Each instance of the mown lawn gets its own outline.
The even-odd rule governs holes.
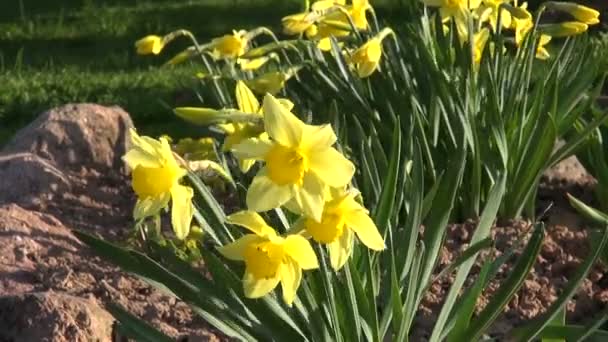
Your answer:
[[[137,56],[132,46],[135,40],[149,33],[162,34],[180,28],[192,30],[202,41],[223,34],[234,28],[249,28],[270,23],[278,23],[281,16],[299,8],[299,1],[191,0],[60,0],[56,1],[36,0],[0,1],[0,145],[18,128],[26,124],[42,111],[54,106],[69,102],[95,102],[108,105],[115,104],[124,107],[133,117],[137,125],[153,134],[179,124],[167,108],[185,97],[180,89],[187,89],[195,70],[190,66],[171,68],[160,68],[162,63],[187,45],[186,39],[172,44],[161,57]]]

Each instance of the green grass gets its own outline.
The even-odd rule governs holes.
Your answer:
[[[0,1],[0,113],[0,145],[16,130],[31,121],[36,115],[49,108],[69,102],[94,102],[106,105],[120,105],[131,114],[136,124],[149,134],[155,134],[168,127],[183,129],[167,108],[188,100],[188,93],[179,89],[188,89],[195,70],[191,65],[174,68],[160,68],[162,63],[187,45],[186,39],[177,41],[159,56],[137,56],[132,45],[138,38],[151,33],[163,34],[182,27],[193,31],[202,41],[228,32],[234,28],[250,28],[271,23],[278,23],[281,16],[298,9],[298,1],[281,1],[270,6],[271,1],[219,0],[112,0],[108,1],[78,0],[47,1],[43,0]]]

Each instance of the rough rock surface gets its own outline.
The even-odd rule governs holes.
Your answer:
[[[191,314],[184,303],[151,287],[96,257],[72,235],[71,229],[77,229],[96,234],[113,241],[122,242],[130,232],[132,223],[131,214],[134,198],[121,158],[127,148],[128,128],[132,125],[128,114],[118,107],[106,107],[90,104],[71,104],[45,112],[34,122],[19,132],[0,153],[0,298],[0,341],[112,341],[109,314],[101,308],[108,302],[118,303],[134,314],[144,318],[172,337],[189,336],[189,341],[207,341],[216,339],[204,322]]]
[[[112,334],[114,321],[111,315],[100,307],[93,298],[87,300],[62,293],[56,293],[52,291],[45,291],[12,296],[6,296],[0,297],[0,340],[13,341],[67,342],[108,341]]]
[[[113,170],[124,170],[121,157],[126,150],[128,143],[128,129],[133,126],[131,119],[125,111],[118,107],[106,107],[95,104],[70,104],[47,111],[40,115],[37,119],[21,130],[4,147],[4,153],[11,153],[30,152],[48,160],[64,168],[80,170],[84,165],[100,171]]]

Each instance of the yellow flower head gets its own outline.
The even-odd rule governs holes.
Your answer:
[[[550,55],[545,46],[551,41],[551,36],[546,35],[542,34],[539,39],[539,40],[536,52],[536,58],[543,60],[549,59]]]
[[[246,31],[240,30],[242,31],[233,31],[233,34],[229,34],[218,38],[213,39],[211,43],[212,53],[215,58],[236,58],[241,56],[245,54],[248,42],[246,35]]]
[[[471,14],[471,11],[476,9],[481,5],[481,0],[423,0],[423,3],[427,6],[434,7],[438,7],[443,23],[446,23],[453,20],[456,26],[459,39],[461,42],[465,42],[468,38],[468,21]]]
[[[509,11],[505,9],[500,9],[501,5],[508,2],[510,0],[484,0],[482,4],[477,8],[476,12],[480,18],[479,19],[481,23],[488,21],[495,32],[498,24],[499,12],[500,14],[501,27],[507,28],[511,27],[512,17]]]
[[[541,33],[556,38],[566,37],[576,35],[586,32],[588,28],[588,25],[580,22],[564,22],[556,24],[548,24],[540,26],[539,29]]]
[[[254,178],[247,192],[247,206],[252,211],[265,211],[279,207],[292,199],[304,214],[320,222],[325,201],[325,190],[327,186],[336,187],[343,187],[350,183],[355,170],[354,165],[332,146],[337,139],[330,125],[313,126],[305,124],[287,109],[273,95],[267,94],[263,103],[264,127],[270,139],[249,139],[234,147],[233,151],[240,159],[254,159],[264,161],[265,165]]]
[[[179,184],[179,180],[188,172],[180,167],[174,157],[167,140],[163,139],[157,140],[147,137],[140,137],[132,128],[130,132],[132,147],[123,158],[132,173],[132,186],[138,198],[134,211],[134,218],[138,220],[158,214],[160,210],[168,206],[169,201],[172,201],[171,219],[174,232],[179,239],[185,238],[188,234],[193,214],[193,207],[191,201],[193,192],[191,188]]]
[[[307,233],[311,235],[314,240],[320,243],[327,244],[330,254],[331,265],[335,270],[339,270],[346,262],[352,253],[353,235],[354,232],[364,245],[373,250],[379,251],[385,248],[384,241],[372,219],[371,219],[367,210],[354,199],[359,193],[355,191],[347,192],[343,190],[334,190],[335,193],[329,201],[325,203],[322,218],[319,222],[309,218],[305,222],[305,228]]]
[[[307,31],[310,27],[314,25],[315,19],[319,17],[315,13],[307,12],[303,12],[290,15],[282,18],[283,32],[288,35],[294,35],[301,34]]]
[[[511,23],[512,24],[511,28],[515,30],[515,40],[517,47],[521,46],[528,32],[532,29],[534,25],[531,14],[527,10],[527,3],[525,2],[520,6],[513,9],[512,13],[520,13],[517,16],[513,14],[513,19]]]
[[[382,42],[385,37],[394,32],[388,28],[386,28],[374,37],[369,40],[356,50],[352,54],[349,59],[350,64],[353,66],[360,78],[368,77],[378,68],[382,55]]]
[[[490,34],[488,29],[486,27],[474,35],[473,40],[473,63],[475,66],[479,66],[481,62],[481,58],[482,58],[485,47]]]
[[[311,270],[319,267],[317,258],[308,240],[299,235],[289,235],[284,238],[277,235],[274,229],[267,225],[259,214],[249,211],[242,211],[231,215],[227,218],[227,222],[241,226],[254,234],[248,234],[229,244],[219,248],[219,252],[228,259],[245,262],[246,267],[243,279],[243,285],[245,296],[249,298],[258,298],[267,294],[275,288],[280,281],[284,300],[290,307],[295,298],[302,276],[302,270]]]
[[[156,35],[149,35],[135,42],[136,52],[141,55],[152,54],[156,55],[160,53],[164,46],[164,42],[162,38]]]
[[[599,18],[600,12],[592,8],[578,4],[570,2],[551,1],[547,3],[547,8],[553,9],[559,11],[565,12],[571,15],[575,20],[583,23],[589,25],[594,25],[600,22]]]

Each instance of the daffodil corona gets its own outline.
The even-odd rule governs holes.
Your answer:
[[[318,268],[318,260],[308,240],[299,235],[289,235],[285,237],[278,236],[273,228],[267,225],[259,214],[249,211],[243,211],[230,215],[226,222],[247,228],[252,234],[248,234],[229,244],[219,248],[219,252],[228,259],[239,261],[244,261],[246,266],[243,278],[243,285],[245,296],[249,298],[258,298],[267,294],[275,288],[280,282],[284,301],[291,306],[295,298],[302,276],[302,270],[309,270]]]
[[[172,202],[171,219],[174,232],[179,239],[184,239],[188,234],[193,214],[193,207],[191,201],[194,193],[191,188],[179,184],[180,179],[188,172],[179,166],[166,139],[157,140],[147,137],[140,137],[132,128],[130,134],[132,147],[123,158],[132,173],[132,186],[138,198],[134,211],[134,218],[138,220],[158,214],[160,210],[167,207],[170,201]]]
[[[336,270],[342,268],[352,253],[354,233],[364,245],[373,250],[378,251],[383,250],[385,246],[383,238],[380,234],[375,224],[364,207],[354,199],[359,193],[355,191],[347,192],[343,190],[334,189],[332,198],[325,204],[321,221],[319,222],[309,218],[305,220],[305,228],[307,233],[318,243],[327,244],[330,255],[330,260],[332,267]]]
[[[264,125],[270,139],[248,139],[232,148],[236,156],[242,159],[254,159],[264,161],[265,165],[254,178],[248,190],[246,199],[248,208],[254,211],[266,211],[280,206],[293,199],[297,207],[306,215],[320,222],[325,201],[326,187],[343,187],[350,183],[355,170],[354,165],[332,146],[337,139],[330,125],[315,126],[305,124],[287,109],[273,95],[267,94],[264,99],[263,105]]]

